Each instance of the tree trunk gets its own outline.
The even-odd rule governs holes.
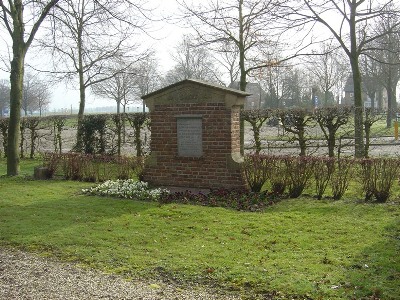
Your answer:
[[[250,120],[250,125],[251,124],[254,136],[255,148],[255,153],[258,154],[261,152],[261,148],[260,131],[260,127],[261,127],[258,123],[257,125],[257,120],[256,118],[251,121]]]
[[[18,149],[20,140],[19,135],[20,131],[21,105],[23,93],[22,89],[23,85],[25,51],[23,37],[23,25],[14,24],[15,35],[13,38],[13,59],[11,63],[11,71],[10,80],[11,84],[10,95],[10,111],[7,148],[7,176],[14,176],[19,174],[19,156]],[[21,11],[21,21],[22,19],[22,9]]]
[[[305,134],[305,130],[304,128],[299,130],[299,135],[298,133],[300,152],[300,156],[305,156],[306,154],[306,145]]]
[[[81,151],[83,143],[82,139],[83,137],[82,124],[84,116],[85,104],[85,88],[83,72],[79,71],[79,81],[80,99],[78,115],[77,134],[76,146],[75,147],[77,151]]]
[[[328,137],[329,135],[328,139],[327,144],[328,142],[328,156],[330,157],[334,157],[335,155],[335,145],[336,139],[335,134],[336,136],[336,131],[335,131],[330,128],[327,129],[329,130]]]
[[[77,134],[77,138],[75,148],[77,151],[81,151],[83,146],[83,142],[82,140],[83,136],[82,123],[84,117],[85,103],[85,96],[86,86],[84,80],[83,60],[82,37],[83,30],[82,23],[79,23],[78,30],[78,42],[77,40],[78,46],[78,65],[79,85],[80,99],[78,115]],[[82,6],[84,3],[82,1]]]
[[[355,131],[354,135],[355,153],[355,157],[360,158],[364,156],[364,136],[363,123],[364,125],[363,118],[363,102],[362,97],[361,78],[361,74],[359,68],[358,60],[358,56],[354,57],[351,57],[351,65],[353,73],[354,93],[354,113]]]
[[[392,124],[393,110],[393,103],[394,99],[393,90],[391,83],[391,82],[390,78],[387,85],[386,84],[387,96],[387,103],[388,105],[386,122],[387,128],[391,128]]]
[[[126,102],[124,102],[125,104],[123,104],[123,116],[122,120],[123,134],[123,144],[127,143],[126,142],[126,123],[125,123],[126,121]],[[143,113],[145,113],[144,111]]]
[[[330,90],[325,90],[324,95],[324,101],[325,103],[324,104],[326,108],[328,105],[329,91]]]
[[[357,5],[354,0],[350,5],[350,18],[349,22],[350,28],[350,51],[349,55],[352,72],[354,88],[354,112],[355,132],[354,136],[355,152],[355,157],[360,158],[364,156],[364,146],[363,113],[363,107],[361,81],[361,74],[359,66],[359,52],[358,47],[356,15],[357,15]]]
[[[141,124],[142,123],[139,122],[135,123],[135,134],[134,132],[135,137],[136,155],[137,157],[141,157],[142,155],[142,145],[140,136],[141,134]]]
[[[240,81],[239,85],[241,91],[246,91],[247,79],[246,81],[247,74],[245,66],[245,59],[244,38],[243,15],[242,6],[243,8],[243,0],[239,0],[239,44],[237,45],[239,49],[239,57],[240,77]],[[244,119],[240,117],[240,151],[241,155],[244,155]],[[241,106],[241,110],[243,110],[245,106]]]
[[[383,110],[383,93],[382,88],[379,88],[378,93],[377,91],[377,96],[378,108],[379,110]]]
[[[369,153],[370,139],[371,125],[369,124],[365,124],[365,140],[366,138],[365,146],[364,155],[367,159],[369,157]]]

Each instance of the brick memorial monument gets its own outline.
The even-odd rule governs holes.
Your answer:
[[[198,188],[202,189],[219,188],[240,188],[245,186],[241,169],[243,158],[240,153],[240,109],[249,94],[244,92],[196,80],[187,79],[166,87],[142,97],[150,111],[151,127],[151,140],[150,147],[151,153],[146,163],[144,171],[144,180],[155,186]]]

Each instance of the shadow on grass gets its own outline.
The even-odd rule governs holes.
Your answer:
[[[374,244],[367,248],[354,259],[354,263],[348,267],[347,273],[348,281],[341,287],[353,292],[354,299],[398,299],[400,292],[400,261],[399,257],[400,249],[400,220],[398,220],[385,228],[386,231],[382,233],[382,237],[381,242]]]
[[[0,244],[11,245],[32,250],[49,250],[53,247],[58,248],[66,247],[76,242],[90,243],[90,229],[97,228],[98,224],[102,225],[96,234],[101,235],[101,230],[112,230],[113,220],[125,214],[134,215],[153,207],[157,203],[150,203],[101,197],[89,197],[80,194],[80,189],[87,188],[91,184],[66,181],[28,181],[22,178],[5,178],[0,181]],[[81,238],[85,235],[89,235],[85,238]]]

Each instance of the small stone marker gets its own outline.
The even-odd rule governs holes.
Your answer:
[[[38,166],[34,168],[34,179],[39,180],[44,180],[52,178],[49,170],[47,167],[40,166]]]

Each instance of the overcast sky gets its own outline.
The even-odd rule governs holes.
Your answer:
[[[154,22],[153,29],[150,33],[150,37],[143,36],[143,43],[150,45],[155,49],[157,58],[158,58],[161,72],[166,72],[173,66],[173,62],[170,57],[170,53],[179,42],[182,35],[189,30],[180,27],[172,22]],[[52,86],[52,97],[49,111],[64,109],[70,110],[70,108],[77,109],[79,105],[79,94],[78,87],[75,89],[69,85],[62,83]],[[178,10],[178,4],[173,0],[152,0],[151,3],[155,3],[157,10],[153,12],[156,18],[171,16]],[[99,99],[99,97],[93,97],[90,92],[90,89],[87,89],[87,94],[86,107],[89,108],[93,107],[110,106],[116,105],[114,100]],[[26,62],[37,61],[34,65],[46,65],[50,60],[33,53],[32,49],[29,49]],[[4,41],[0,41],[0,54],[4,56],[7,52]],[[0,70],[0,79],[9,79],[9,74]],[[140,104],[134,104],[130,106],[133,111]],[[29,72],[29,68],[25,70]]]
[[[181,36],[189,29],[184,29],[180,27],[172,22],[156,22],[153,24],[154,28],[150,33],[150,37],[143,36],[143,43],[150,45],[156,52],[156,56],[159,61],[160,71],[164,73],[170,69],[173,65],[173,62],[170,57],[170,53],[179,42]],[[50,110],[65,108],[69,110],[71,107],[77,109],[79,105],[79,89],[73,90],[70,85],[60,84],[53,94]],[[173,0],[154,0],[151,2],[157,2],[157,9],[154,13],[156,17],[165,17],[173,15],[178,8],[177,3]],[[89,108],[93,107],[112,106],[116,105],[115,101],[111,99],[102,99],[96,96],[91,95],[90,89],[87,89],[87,94],[86,107]],[[142,110],[140,102],[129,105],[131,106],[131,111]]]

